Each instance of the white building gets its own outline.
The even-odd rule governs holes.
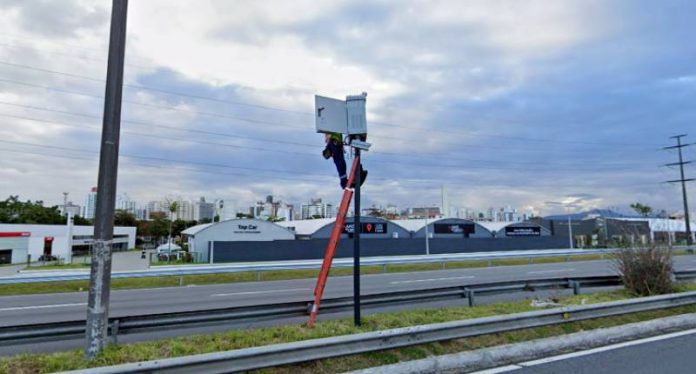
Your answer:
[[[82,214],[82,207],[78,205],[73,204],[73,202],[68,202],[64,205],[61,205],[59,209],[61,215],[73,214],[71,215],[75,216],[81,216]]]
[[[227,220],[236,219],[237,211],[236,202],[230,199],[221,199],[216,201],[216,213],[219,217],[219,221],[223,221]]]
[[[121,210],[134,214],[136,214],[136,202],[130,199],[130,197],[126,194],[121,194],[117,196],[115,209],[120,210]]]
[[[9,257],[12,263],[25,263],[29,254],[33,262],[43,255],[51,255],[65,260],[71,258],[73,253],[80,252],[87,253],[93,240],[94,226],[80,226],[56,225],[5,224],[4,224],[0,224],[0,261]],[[116,227],[114,229],[113,251],[124,251],[135,247],[136,227]],[[71,252],[67,251],[71,245]],[[68,235],[71,230],[73,235]]]
[[[301,206],[301,219],[310,219],[318,217],[321,218],[331,218],[335,216],[335,210],[332,204],[323,203],[321,198],[316,199],[311,199],[309,203],[303,203]]]
[[[201,197],[199,201],[194,202],[193,209],[193,217],[196,221],[200,221],[205,219],[212,220],[215,215],[215,204],[213,203],[206,202],[204,197]]]
[[[97,187],[93,187],[88,195],[87,195],[82,216],[88,219],[94,219],[95,215],[96,207],[97,191]]]

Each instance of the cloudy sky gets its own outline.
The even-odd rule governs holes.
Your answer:
[[[323,136],[314,133],[313,94],[338,97],[367,91],[369,138],[374,148],[363,158],[370,173],[363,190],[366,205],[394,203],[401,207],[439,204],[441,187],[446,186],[452,206],[480,209],[510,205],[544,214],[560,211],[544,202],[578,200],[585,207],[622,207],[636,201],[672,211],[681,210],[680,190],[662,181],[678,178],[678,170],[659,166],[676,160],[676,153],[661,150],[675,134],[689,133],[688,142],[696,140],[696,45],[693,41],[696,3],[685,1],[248,1],[130,1],[118,191],[142,202],[167,196],[226,198],[245,206],[270,194],[295,205],[317,196],[337,203],[341,192],[332,162],[322,159]],[[70,0],[0,0],[0,199],[12,194],[59,205],[64,190],[79,205],[96,182],[110,11],[110,1]],[[684,156],[696,159],[694,146]]]

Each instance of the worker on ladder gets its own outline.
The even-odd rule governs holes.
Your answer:
[[[325,133],[325,140],[326,146],[322,153],[324,158],[327,159],[332,158],[337,170],[339,176],[341,188],[346,189],[348,178],[346,168],[346,163],[344,154],[342,134],[338,133]],[[362,168],[362,164],[361,162],[360,167],[361,187],[367,176],[368,172]],[[363,135],[359,138],[364,141],[365,135]],[[350,188],[355,188],[353,184]]]

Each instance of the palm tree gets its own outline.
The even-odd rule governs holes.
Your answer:
[[[172,230],[172,225],[174,213],[176,213],[178,209],[178,205],[179,205],[177,201],[170,201],[168,205],[168,208],[170,213],[169,228],[168,247],[168,251],[171,255],[171,250]]]

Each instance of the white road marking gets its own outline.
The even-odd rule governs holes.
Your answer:
[[[0,312],[7,311],[27,310],[38,309],[57,308],[64,307],[79,306],[83,306],[88,305],[85,303],[73,303],[69,304],[62,304],[44,305],[30,306],[18,307],[0,308]]]
[[[503,373],[515,370],[521,369],[523,368],[522,366],[514,365],[509,365],[505,366],[499,367],[494,368],[470,373],[471,374],[496,374]]]
[[[575,269],[573,268],[568,268],[566,269],[558,269],[552,270],[536,271],[532,271],[526,273],[528,274],[536,274],[553,273],[564,272],[575,271]]]
[[[692,329],[683,331],[662,335],[615,344],[577,352],[550,357],[516,364],[524,367],[540,365],[572,358],[585,356],[597,353],[633,346],[659,341],[696,333],[696,329]]]
[[[495,374],[502,373],[529,367],[541,365],[554,362],[593,354],[632,346],[679,337],[696,333],[696,329],[692,329],[690,330],[682,331],[653,337],[630,341],[582,351],[560,355],[504,366],[480,371],[473,372],[470,374]]]
[[[294,289],[280,289],[276,290],[258,291],[254,291],[240,292],[230,293],[212,294],[209,296],[214,297],[222,297],[227,296],[246,295],[261,294],[276,293],[306,291],[311,291],[311,289],[303,288],[296,288]]]
[[[391,284],[406,284],[410,283],[429,282],[433,282],[446,280],[463,279],[470,279],[475,277],[473,276],[460,276],[458,277],[450,277],[440,278],[422,279],[414,280],[396,281],[388,282]]]

